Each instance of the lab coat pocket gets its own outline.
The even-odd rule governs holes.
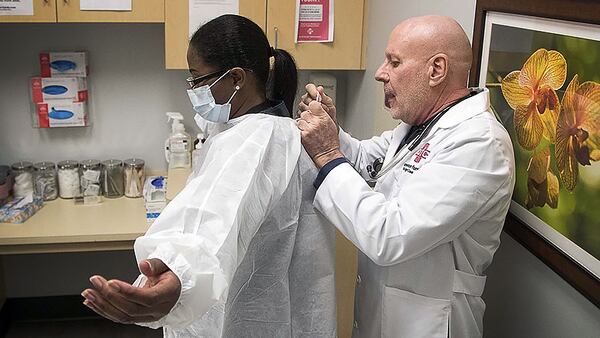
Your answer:
[[[390,287],[384,287],[382,326],[382,336],[388,338],[444,338],[448,337],[448,333],[451,304],[450,300],[433,298]]]

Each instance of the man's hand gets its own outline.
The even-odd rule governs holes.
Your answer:
[[[301,139],[304,147],[313,160],[319,170],[330,161],[343,156],[340,150],[337,128],[336,124],[323,108],[320,102],[315,101],[311,101],[308,106],[309,110],[303,111],[297,123],[298,127],[301,131]]]
[[[147,278],[146,284],[141,287],[136,287],[126,282],[115,280],[108,281],[100,276],[96,275],[89,278],[94,288],[83,290],[82,295],[85,299],[84,304],[100,315],[115,322],[128,324],[133,323],[155,321],[167,315],[179,299],[181,288],[181,283],[176,275],[159,259],[143,260],[139,265],[140,270]]]
[[[305,86],[306,92],[302,97],[298,105],[301,112],[303,111],[307,111],[309,106],[310,102],[317,100],[317,97],[320,96],[321,100],[322,107],[329,115],[333,121],[337,124],[336,113],[336,108],[333,101],[331,97],[327,96],[324,92],[324,88],[322,86],[316,87],[314,84],[310,83]]]

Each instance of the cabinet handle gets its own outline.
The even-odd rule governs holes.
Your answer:
[[[274,35],[275,33],[274,42],[274,49],[277,49],[278,47],[278,37],[279,31],[278,27],[274,27]]]

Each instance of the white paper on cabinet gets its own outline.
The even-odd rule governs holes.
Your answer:
[[[189,0],[189,36],[190,38],[201,25],[223,14],[239,14],[239,0]]]
[[[0,0],[0,16],[7,15],[18,15],[31,16],[34,14],[33,9],[33,4],[32,0]]]
[[[96,11],[132,11],[132,0],[80,0],[80,10],[85,11],[85,10]]]

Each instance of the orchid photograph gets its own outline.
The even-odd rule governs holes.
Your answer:
[[[583,36],[495,24],[491,32],[485,80],[485,86],[489,89],[492,108],[509,133],[513,142],[516,165],[516,182],[513,201],[594,257],[600,260],[600,70],[597,61],[600,56],[600,42],[598,37]]]

